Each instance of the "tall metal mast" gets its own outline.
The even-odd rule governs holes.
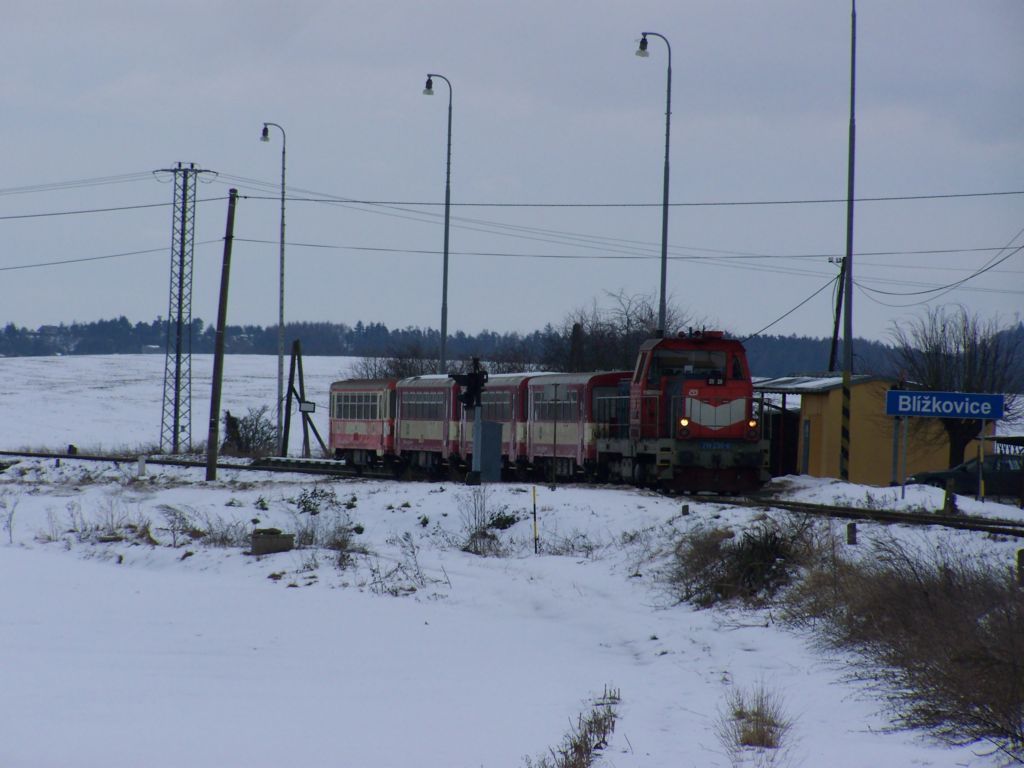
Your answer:
[[[849,127],[848,142],[848,174],[846,248],[843,272],[844,316],[844,332],[843,355],[840,466],[840,479],[849,480],[851,401],[850,389],[853,367],[853,332],[852,328],[853,298],[853,244],[854,222],[855,118],[856,33],[856,15],[855,0],[851,0],[851,61]]]
[[[164,378],[164,387],[160,447],[161,451],[176,454],[191,448],[191,309],[196,186],[199,174],[210,172],[199,168],[193,163],[186,164],[179,162],[175,167],[159,171],[174,174],[174,202],[172,222],[171,264]]]

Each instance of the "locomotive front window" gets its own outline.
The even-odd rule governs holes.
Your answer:
[[[661,377],[675,378],[682,377],[689,379],[706,379],[713,371],[720,374],[726,370],[727,357],[725,351],[693,350],[686,351],[661,351],[656,354],[651,366],[648,383],[655,386]]]

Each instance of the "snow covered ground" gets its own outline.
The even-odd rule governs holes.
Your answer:
[[[0,766],[246,766],[517,767],[553,748],[607,686],[620,691],[619,721],[600,764],[614,768],[723,767],[731,764],[714,726],[730,690],[763,684],[781,696],[794,722],[789,748],[776,765],[986,767],[999,764],[986,745],[949,749],[913,732],[893,732],[879,701],[843,677],[850,658],[826,658],[764,611],[697,610],[672,602],[657,576],[675,539],[692,525],[746,526],[763,511],[728,510],[696,499],[672,499],[630,489],[496,485],[485,488],[486,508],[518,519],[498,535],[502,556],[482,557],[462,552],[478,491],[454,485],[331,480],[222,470],[217,482],[205,483],[201,470],[123,465],[21,459],[0,475]],[[0,446],[128,448],[155,444],[159,437],[163,358],[158,355],[0,359]],[[332,549],[309,548],[259,557],[189,536],[187,527],[243,538],[254,525],[298,532],[357,523],[353,541],[362,551],[342,570]],[[933,489],[874,489],[808,478],[779,480],[794,499],[938,507],[942,495]],[[228,357],[223,407],[239,412],[273,402],[276,358]],[[1012,563],[1016,545],[962,532],[861,526],[861,537],[900,535],[921,544],[983,549]],[[306,358],[306,385],[324,426],[327,387],[351,362],[340,358]],[[208,419],[209,358],[195,356],[193,425]],[[1019,518],[1019,509],[987,502],[976,509]],[[541,554],[533,554],[534,492]]]

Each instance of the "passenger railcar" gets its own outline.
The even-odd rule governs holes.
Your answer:
[[[527,373],[515,374],[499,374],[491,375],[481,396],[481,420],[501,424],[501,450],[503,467],[508,470],[518,469],[520,475],[527,464],[528,384],[536,376]],[[460,448],[461,456],[469,459],[473,452],[473,411],[463,409]]]
[[[459,386],[447,375],[423,375],[400,380],[396,384],[395,454],[402,466],[410,466],[425,470],[432,474],[439,473],[448,466],[451,459],[459,460],[462,407],[458,399]]]
[[[600,465],[596,438],[614,424],[616,409],[607,407],[607,401],[620,395],[620,384],[629,380],[629,371],[613,372],[548,375],[535,376],[529,380],[529,414],[527,434],[527,451],[529,462],[546,477],[551,476],[553,467],[555,476],[571,478],[579,475],[596,476]]]
[[[349,380],[332,383],[330,395],[330,418],[329,447],[333,456],[355,466],[377,466],[391,460],[395,450],[394,422],[397,379],[378,380]]]

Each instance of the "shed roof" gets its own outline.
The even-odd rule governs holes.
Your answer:
[[[758,392],[782,394],[806,394],[827,392],[842,387],[842,375],[833,373],[814,375],[797,375],[753,380],[754,390]],[[875,381],[893,381],[884,377],[865,374],[858,374],[851,377],[851,387]]]

